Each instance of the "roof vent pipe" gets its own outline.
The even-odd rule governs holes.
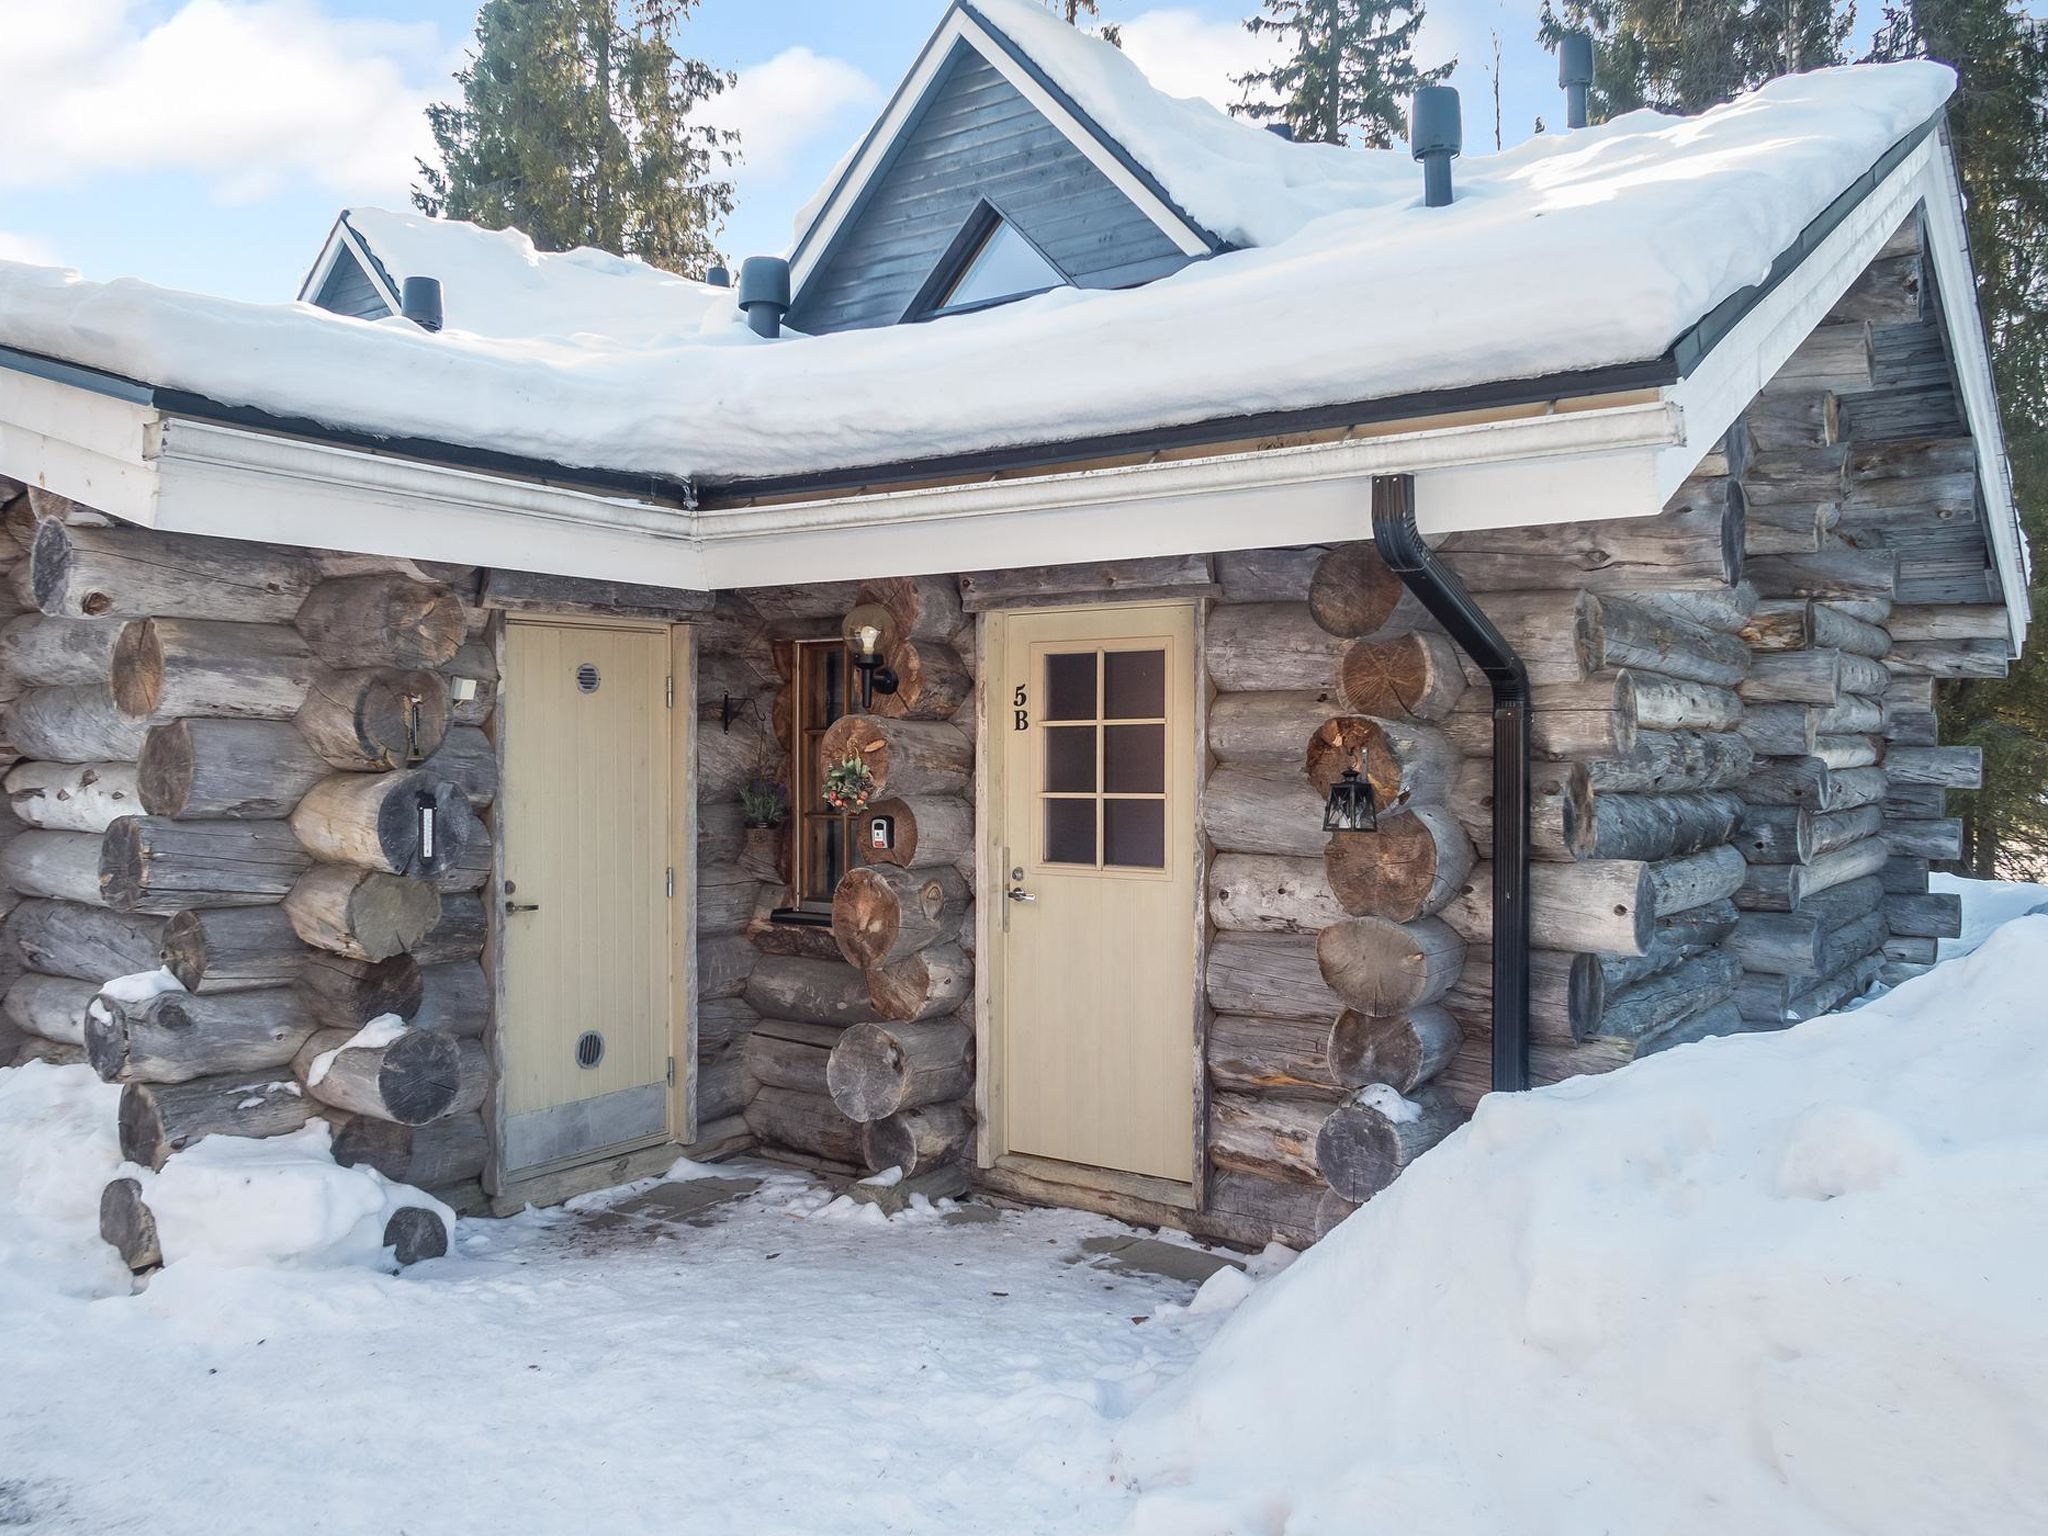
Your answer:
[[[1567,126],[1571,129],[1585,128],[1588,122],[1588,93],[1594,78],[1594,49],[1591,34],[1581,31],[1563,33],[1559,40],[1559,83],[1567,94]]]
[[[408,276],[403,279],[401,290],[401,316],[429,332],[438,332],[443,328],[444,318],[442,285],[439,279],[426,276]]]
[[[731,275],[729,269],[722,264],[715,264],[708,267],[704,275],[704,280],[708,286],[724,289],[731,287]]]
[[[1446,86],[1425,86],[1418,89],[1412,101],[1410,123],[1411,153],[1423,164],[1425,183],[1425,207],[1447,207],[1453,200],[1451,161],[1462,153],[1462,128],[1460,103],[1457,89]]]
[[[779,257],[749,257],[741,265],[737,294],[738,306],[745,312],[749,326],[757,335],[771,339],[780,336],[783,320],[791,306],[791,275],[788,261]]]

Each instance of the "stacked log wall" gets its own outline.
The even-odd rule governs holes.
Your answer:
[[[1781,1026],[1833,1010],[1877,983],[1904,980],[1933,962],[1938,939],[1959,932],[1959,900],[1927,893],[1928,866],[1960,855],[1961,825],[1946,815],[1945,790],[1976,786],[1982,767],[1975,750],[1940,746],[1935,693],[1938,679],[2002,672],[2006,615],[1993,599],[1977,505],[1975,454],[1941,362],[1917,222],[1909,221],[1746,415],[1759,447],[1745,477],[1753,502],[1800,514],[1801,540],[1777,545],[1752,567],[1762,602],[1744,634],[1757,656],[1746,731],[1759,753],[1759,772],[1748,787],[1743,845],[1752,867],[1738,900],[1744,909],[1735,943],[1745,968],[1740,1004],[1754,1026]],[[1835,354],[1827,369],[1806,365],[1825,346]]]
[[[0,828],[6,1016],[13,1058],[87,1062],[122,1089],[123,1152],[152,1167],[204,1134],[274,1135],[325,1116],[339,1132],[353,1119],[385,1117],[384,1165],[398,1142],[431,1125],[442,1154],[407,1166],[438,1193],[463,1206],[480,1203],[491,991],[481,964],[496,758],[487,736],[497,672],[461,588],[475,573],[134,529],[33,487],[7,499],[0,565],[7,578],[0,675],[10,816]],[[387,1012],[409,1021],[403,1037],[342,1051],[369,1020]],[[162,969],[177,983],[152,995],[106,983]],[[434,844],[423,846],[419,805],[434,807]]]
[[[907,1185],[936,1195],[964,1190],[972,1148],[974,819],[971,782],[975,713],[975,634],[952,576],[746,590],[720,598],[714,622],[699,630],[699,738],[751,729],[743,743],[709,755],[700,745],[700,994],[701,1076],[727,1083],[738,1125],[760,1149],[830,1173],[861,1174],[902,1167]],[[891,849],[858,845],[828,915],[787,909],[796,814],[777,829],[738,827],[736,792],[758,763],[788,763],[802,725],[796,718],[797,641],[832,639],[846,613],[862,602],[880,603],[892,616],[885,661],[900,681],[896,693],[875,695],[871,711],[839,719],[821,745],[819,773],[854,755],[874,766],[877,785],[871,812],[893,816],[898,835]],[[708,756],[732,760],[724,774],[706,774]]]

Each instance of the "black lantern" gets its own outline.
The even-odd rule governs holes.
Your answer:
[[[894,694],[899,686],[899,679],[892,669],[883,664],[882,656],[894,623],[888,610],[876,603],[860,604],[847,615],[842,627],[842,633],[849,647],[852,663],[861,675],[863,711],[871,709],[873,693]]]
[[[1362,776],[1359,768],[1353,767],[1345,770],[1341,778],[1330,789],[1322,826],[1326,832],[1370,832],[1378,830],[1374,792],[1371,786]]]

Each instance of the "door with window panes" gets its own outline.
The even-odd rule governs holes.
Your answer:
[[[995,941],[1001,950],[996,989],[1000,1065],[990,1104],[997,1152],[1186,1183],[1193,1181],[1195,965],[1199,876],[1194,804],[1197,746],[1193,608],[1186,605],[1135,604],[1103,609],[1063,609],[998,615],[1002,689],[986,735],[1000,781],[994,798],[1002,812],[991,850],[1001,861]]]

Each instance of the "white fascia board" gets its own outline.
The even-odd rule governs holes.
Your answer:
[[[1662,454],[1660,481],[1666,498],[1675,491],[1860,276],[1885,243],[1925,197],[1939,148],[1931,134],[1821,242],[1820,247],[1722,337],[1690,376],[1666,391],[1685,413],[1685,441]]]
[[[1066,137],[1114,185],[1187,255],[1200,258],[1211,253],[1205,238],[1138,177],[1050,93],[972,16],[960,11],[962,33],[1000,74]]]
[[[685,510],[189,420],[166,421],[156,462],[155,525],[166,530],[306,547],[701,590],[701,561],[691,534],[691,514]]]
[[[150,458],[160,430],[160,415],[152,406],[7,369],[0,369],[0,474],[65,496],[118,517],[145,525],[153,520],[155,481]]]
[[[2024,647],[2031,619],[2031,553],[2020,524],[1986,339],[1976,301],[1976,283],[1963,215],[1962,193],[1944,131],[1938,143],[1928,142],[1933,153],[1925,205],[1929,247],[1934,261],[1938,293],[1967,420],[1973,438],[1990,539],[2007,610],[2012,655],[2018,656]]]
[[[1657,511],[1656,454],[1680,437],[1679,415],[1662,401],[1382,435],[1280,449],[761,507],[698,511],[706,584],[715,589],[1292,545],[1368,537],[1370,479],[1384,473],[1414,473],[1420,522],[1429,535],[1489,527],[1652,515]]]
[[[297,295],[298,302],[311,303],[329,276],[342,248],[341,240],[344,221],[343,216],[337,216],[316,260],[303,282]]]
[[[957,42],[966,41],[1167,235],[1185,255],[1208,255],[1207,242],[1130,171],[1010,56],[977,20],[956,6],[942,20],[824,207],[800,237],[792,261],[792,292],[799,295],[915,114]]]
[[[1379,473],[1415,473],[1424,532],[1654,514],[1657,452],[1680,437],[1678,413],[1661,401],[1353,437],[1338,442],[851,497],[718,510],[685,510],[194,421],[168,420],[154,461],[156,526],[197,534],[698,590],[1312,543],[1366,536],[1370,479]]]

